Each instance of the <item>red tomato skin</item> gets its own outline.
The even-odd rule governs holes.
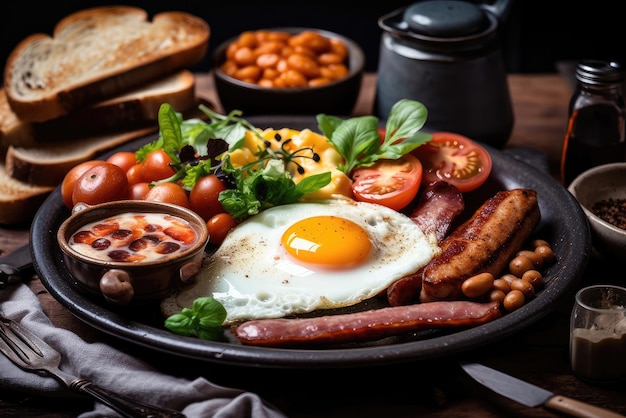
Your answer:
[[[142,173],[144,180],[149,182],[156,181],[168,178],[174,174],[174,170],[170,165],[172,161],[168,154],[163,149],[158,149],[149,153],[143,161]]]
[[[209,242],[215,245],[219,245],[222,243],[226,236],[238,223],[230,214],[226,212],[216,214],[207,221],[207,226],[209,233]]]
[[[410,154],[408,154],[396,160],[380,160],[370,167],[362,167],[355,169],[352,175],[353,182],[352,190],[356,200],[371,203],[377,203],[399,211],[411,203],[417,194],[422,180],[422,166],[420,160]]]
[[[63,202],[65,206],[71,209],[73,206],[73,201],[72,199],[73,191],[78,180],[87,170],[95,165],[101,164],[105,161],[99,160],[90,160],[83,162],[76,165],[66,173],[62,182],[61,187],[62,196]]]
[[[136,157],[134,152],[128,151],[120,151],[111,155],[106,161],[113,164],[120,166],[125,172],[132,166],[137,163]]]
[[[492,168],[492,159],[488,151],[481,145],[467,137],[456,133],[441,131],[432,133],[432,141],[422,145],[410,152],[422,162],[423,168],[422,186],[435,181],[445,181],[455,186],[463,193],[469,192],[481,186],[488,178]]]
[[[190,208],[187,192],[179,184],[171,182],[155,184],[150,190],[145,197],[145,200],[162,202],[175,204],[186,208]]]
[[[197,180],[189,194],[190,208],[202,217],[206,222],[215,215],[225,211],[218,199],[220,192],[227,189],[222,181],[215,174],[210,174]]]
[[[91,205],[118,200],[123,200],[127,199],[128,193],[128,183],[125,172],[118,166],[107,162],[102,162],[104,163],[95,165],[83,173],[77,181],[72,194],[73,206],[80,202]]]
[[[137,163],[132,166],[126,171],[126,175],[130,186],[137,183],[146,182],[143,176],[143,163]]]
[[[140,182],[138,183],[130,184],[129,189],[128,198],[131,200],[145,200],[150,189],[150,183],[146,182]]]

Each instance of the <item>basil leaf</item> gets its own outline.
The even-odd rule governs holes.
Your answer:
[[[377,130],[378,124],[378,118],[371,116],[364,116],[347,119],[339,124],[329,138],[333,145],[345,160],[345,164],[337,168],[348,174],[356,167],[363,158],[374,154],[378,149],[380,145],[380,137]]]
[[[424,125],[428,115],[427,109],[422,103],[408,99],[402,99],[394,104],[390,111],[386,124],[386,137],[382,144],[378,130],[378,119],[373,116],[367,116],[350,118],[343,121],[337,118],[321,114],[317,116],[319,128],[338,151],[346,163],[337,168],[349,175],[356,167],[373,165],[378,159],[397,159],[432,139],[431,135],[418,132]]]
[[[162,149],[166,152],[174,164],[179,162],[177,151],[181,149],[184,144],[181,129],[181,121],[179,120],[179,116],[173,109],[171,105],[167,103],[163,103],[159,108],[158,115],[158,120],[160,132],[160,135],[163,139]]]
[[[227,315],[226,310],[220,302],[211,297],[202,297],[194,300],[191,309],[187,308],[183,308],[181,312],[170,316],[164,321],[164,326],[175,334],[187,336],[196,336],[202,339],[213,340],[220,339],[223,335],[223,330],[222,325]]]
[[[331,138],[337,126],[341,124],[344,121],[341,118],[324,114],[317,114],[316,119],[321,133],[328,138]]]
[[[407,99],[401,99],[392,106],[386,124],[386,136],[385,143],[393,143],[399,139],[409,137],[422,128],[427,120],[428,112],[425,106],[419,102]]]

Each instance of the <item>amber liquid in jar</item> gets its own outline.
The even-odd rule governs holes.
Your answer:
[[[623,124],[622,117],[618,109],[602,104],[597,104],[573,111],[568,126],[568,131],[564,143],[561,164],[561,175],[563,184],[568,185],[583,171],[596,166],[609,163],[626,161],[626,144],[622,137]]]
[[[569,116],[566,135],[564,139],[561,160],[560,174],[562,184],[567,187],[578,175],[590,168],[603,164],[626,161],[626,137],[625,126],[626,112],[622,90],[622,85],[624,78],[624,71],[619,63],[594,60],[587,60],[579,63],[576,70],[577,86],[569,105]]]

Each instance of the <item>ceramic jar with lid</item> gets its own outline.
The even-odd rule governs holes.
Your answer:
[[[404,97],[422,102],[429,109],[425,129],[452,131],[499,148],[503,147],[509,139],[514,120],[506,73],[502,56],[498,31],[500,21],[507,17],[512,0],[499,0],[485,5],[457,0],[424,0],[381,17],[377,22],[382,30],[375,109],[376,116],[385,119],[394,103]]]

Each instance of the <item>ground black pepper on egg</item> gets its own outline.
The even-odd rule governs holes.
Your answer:
[[[595,215],[617,227],[622,229],[626,229],[626,199],[616,199],[611,198],[607,199],[601,200],[593,204],[591,210]]]

